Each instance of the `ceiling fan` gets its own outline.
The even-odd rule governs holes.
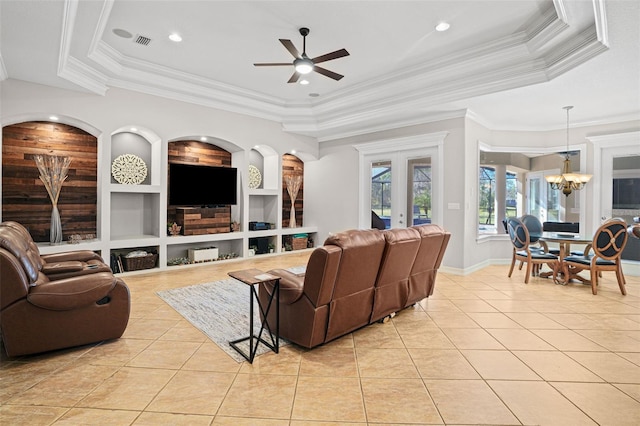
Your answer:
[[[284,46],[295,58],[292,63],[254,63],[254,66],[294,66],[295,71],[287,83],[296,83],[302,75],[307,74],[313,71],[335,80],[341,80],[344,76],[316,65],[316,64],[347,56],[350,54],[346,49],[342,49],[313,58],[309,58],[306,53],[306,37],[311,30],[303,27],[298,30],[303,37],[303,51],[301,55],[291,41],[287,39],[278,39]]]

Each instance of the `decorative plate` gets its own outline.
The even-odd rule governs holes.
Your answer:
[[[136,185],[142,183],[145,179],[147,175],[147,167],[144,161],[138,156],[131,154],[122,154],[113,160],[111,171],[114,178],[118,183]]]
[[[261,183],[262,177],[260,171],[257,167],[253,165],[249,165],[249,174],[248,172],[249,180],[249,188],[251,189],[255,189],[259,187]]]

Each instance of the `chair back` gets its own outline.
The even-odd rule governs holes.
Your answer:
[[[618,220],[609,220],[599,227],[593,238],[592,247],[596,256],[610,261],[619,258],[627,242],[628,237],[626,221]]]
[[[529,234],[526,227],[520,219],[513,217],[507,219],[507,223],[509,231],[510,238],[513,245],[515,249],[519,251],[528,249],[529,241]]]
[[[536,216],[530,215],[523,215],[520,219],[527,230],[529,234],[529,243],[536,243],[542,235],[543,230],[543,226],[540,220]]]

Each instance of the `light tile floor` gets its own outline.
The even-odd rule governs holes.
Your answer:
[[[0,423],[10,425],[92,425],[311,425],[470,424],[513,425],[636,425],[640,424],[640,277],[627,277],[628,296],[621,296],[613,273],[605,273],[597,296],[592,295],[590,287],[579,284],[561,286],[535,276],[525,285],[521,270],[506,278],[508,266],[491,266],[465,277],[439,273],[435,294],[386,323],[369,326],[311,351],[289,344],[278,353],[261,355],[253,364],[237,363],[154,294],[159,290],[224,279],[228,271],[256,267],[264,270],[305,264],[309,253],[304,252],[123,277],[132,291],[131,321],[121,340],[16,359],[0,358]]]

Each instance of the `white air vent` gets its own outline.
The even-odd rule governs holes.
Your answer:
[[[145,36],[141,35],[137,35],[137,36],[134,41],[135,43],[146,46],[151,42],[151,39]]]

